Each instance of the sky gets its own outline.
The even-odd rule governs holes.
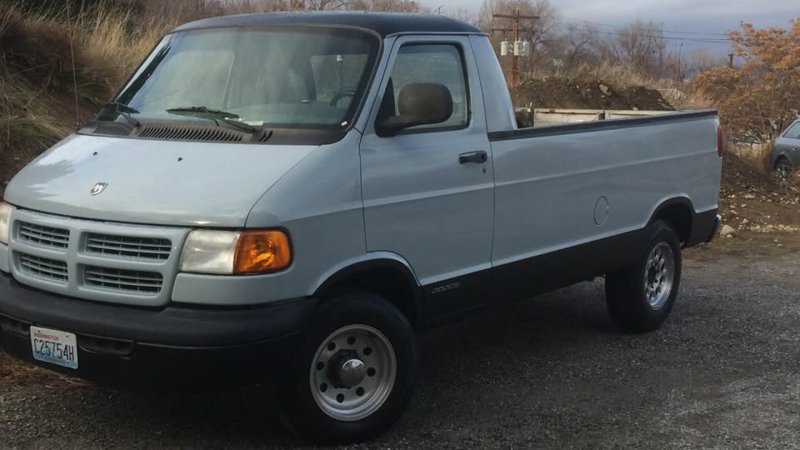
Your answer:
[[[614,26],[623,26],[638,20],[662,24],[666,36],[673,37],[670,46],[679,46],[682,41],[687,47],[710,47],[716,52],[727,52],[729,45],[723,42],[698,42],[697,39],[719,39],[712,33],[724,33],[731,28],[737,28],[741,20],[752,23],[758,27],[774,26],[788,28],[790,19],[800,17],[800,0],[597,0],[550,0],[551,5],[557,10],[562,21],[582,24],[590,21],[597,29],[610,32],[615,30]],[[420,0],[423,5],[432,9],[442,6],[445,11],[454,11],[461,8],[473,11],[479,10],[483,0]]]

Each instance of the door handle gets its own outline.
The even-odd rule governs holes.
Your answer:
[[[488,156],[487,152],[483,151],[477,151],[473,152],[463,153],[459,155],[459,164],[473,163],[482,164],[488,161]]]

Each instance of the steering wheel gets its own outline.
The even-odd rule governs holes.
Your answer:
[[[341,99],[345,97],[355,97],[356,89],[343,89],[333,96],[332,100],[329,102],[330,106],[336,106]]]

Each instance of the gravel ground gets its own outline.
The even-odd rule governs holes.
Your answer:
[[[692,250],[687,256],[681,296],[666,325],[657,332],[643,335],[622,334],[613,327],[605,311],[602,281],[577,285],[507,309],[495,311],[423,335],[423,368],[415,398],[401,421],[381,439],[362,446],[366,448],[431,448],[437,447],[541,448],[800,448],[800,338],[797,331],[800,327],[800,254],[792,252],[760,256],[733,255],[710,250]],[[62,448],[225,447],[298,447],[304,444],[281,428],[270,389],[256,387],[217,393],[144,394],[70,383],[60,378],[45,376],[32,383],[13,383],[0,377],[0,447]]]

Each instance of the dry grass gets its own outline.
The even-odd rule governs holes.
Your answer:
[[[83,16],[73,27],[72,34],[80,56],[80,69],[85,81],[91,84],[78,87],[84,91],[93,84],[100,90],[98,98],[90,99],[97,103],[107,100],[114,91],[145,57],[164,33],[177,25],[177,21],[166,18],[154,18],[148,22],[146,26],[133,26],[132,11],[128,10],[121,13],[101,8],[95,13]]]
[[[165,19],[152,19],[148,23],[135,26],[131,10],[122,10],[105,7],[102,3],[76,18],[72,18],[66,14],[42,15],[8,8],[0,25],[0,41],[3,45],[4,78],[12,77],[57,95],[75,94],[74,84],[77,80],[77,93],[84,100],[94,104],[106,101],[125,77],[141,60],[164,32],[176,24]]]

